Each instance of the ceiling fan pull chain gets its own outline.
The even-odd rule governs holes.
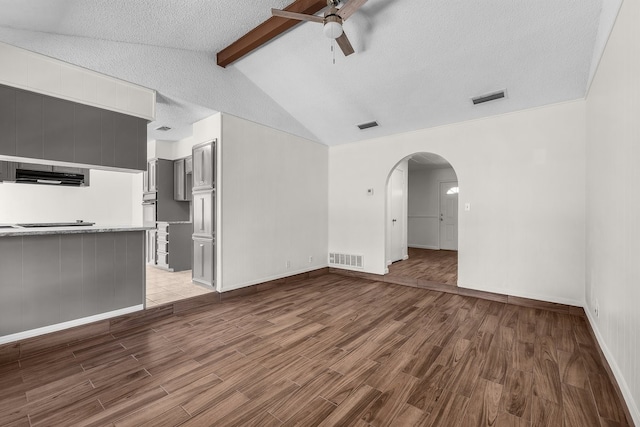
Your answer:
[[[334,66],[335,64],[335,39],[332,39],[331,46],[332,58]]]

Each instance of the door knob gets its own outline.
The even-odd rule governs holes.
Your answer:
[[[392,219],[392,222],[396,223],[394,222],[398,221],[396,219]]]

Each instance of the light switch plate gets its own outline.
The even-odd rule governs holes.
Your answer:
[[[465,211],[470,211],[470,203],[465,203],[465,208],[464,206]]]

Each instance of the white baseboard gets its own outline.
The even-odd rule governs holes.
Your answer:
[[[225,286],[223,285],[221,290],[218,291],[222,293],[247,287],[271,281],[284,278],[317,270],[329,267],[329,264],[324,264],[320,265],[316,265],[311,267],[280,274],[271,276],[264,278],[253,280],[240,284],[229,286]]]
[[[630,413],[636,426],[640,426],[640,412],[622,372],[599,330],[588,305],[584,305],[584,309],[588,320],[599,344],[621,390]]]
[[[12,334],[0,337],[0,344],[2,344],[17,341],[67,329],[102,320],[127,314],[138,311],[143,310],[144,306],[142,304],[112,311],[69,321],[30,330]]]
[[[411,244],[407,246],[410,248],[427,249],[434,250],[440,250],[440,248],[439,246],[427,245],[419,245]]]

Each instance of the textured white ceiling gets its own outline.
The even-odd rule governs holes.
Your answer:
[[[284,8],[291,0],[238,0],[231,2],[204,0],[0,0],[0,40],[155,89],[166,103],[158,105],[158,120],[149,126],[150,130],[164,124],[175,128],[172,134],[151,135],[163,140],[181,138],[189,132],[189,124],[214,111],[223,111],[331,145],[498,114],[584,97],[621,0],[486,0],[481,2],[434,0],[370,0],[345,23],[345,29],[357,53],[346,58],[338,51],[333,65],[329,39],[324,38],[319,24],[305,22],[226,69],[215,66],[215,53],[267,18],[271,7]],[[507,88],[508,98],[477,106],[472,105],[470,97]],[[355,125],[377,119],[381,126],[360,132]]]

